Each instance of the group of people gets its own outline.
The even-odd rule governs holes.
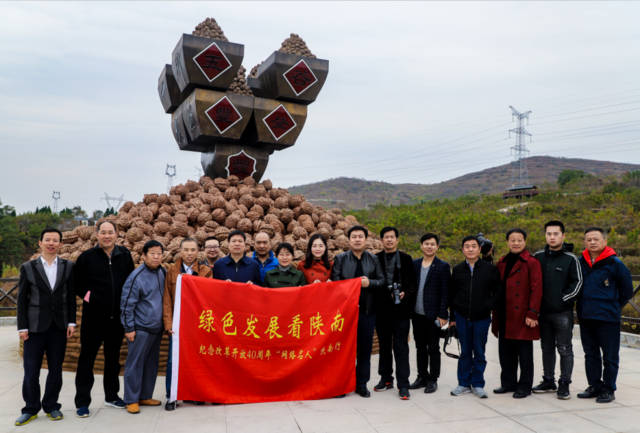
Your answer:
[[[563,222],[550,220],[544,227],[547,246],[533,255],[526,250],[527,232],[516,227],[505,234],[509,252],[494,265],[491,242],[481,236],[465,236],[460,244],[465,260],[453,267],[436,256],[441,239],[434,233],[427,233],[419,240],[422,257],[415,260],[398,249],[399,233],[396,227],[384,227],[380,233],[384,249],[375,255],[366,250],[367,228],[355,225],[348,230],[349,250],[329,261],[327,241],[320,233],[310,236],[305,257],[294,267],[294,247],[283,241],[272,252],[270,235],[263,231],[254,235],[254,254],[247,254],[247,234],[237,229],[228,234],[228,255],[221,257],[219,241],[212,236],[204,241],[205,259],[199,263],[200,244],[193,238],[182,239],[179,259],[165,269],[162,265],[164,246],[156,240],[146,242],[142,251],[142,264],[136,268],[128,249],[116,244],[117,230],[111,221],[101,221],[97,226],[97,245],[81,254],[75,264],[58,256],[63,234],[55,228],[44,229],[40,237],[41,256],[21,265],[18,300],[18,332],[24,344],[24,366],[23,397],[26,403],[15,425],[23,425],[36,418],[41,408],[51,420],[63,419],[58,398],[62,383],[62,367],[67,339],[74,335],[76,323],[76,295],[83,300],[80,354],[77,367],[75,404],[77,417],[89,417],[94,363],[101,344],[104,348],[104,404],[138,414],[141,406],[159,406],[162,402],[152,398],[158,371],[159,349],[163,331],[171,335],[177,276],[187,274],[277,288],[356,278],[361,280],[357,331],[356,394],[369,398],[370,362],[374,330],[378,336],[380,357],[378,371],[380,378],[373,391],[394,389],[393,364],[400,399],[410,399],[410,390],[424,388],[424,393],[435,393],[441,368],[440,337],[445,328],[455,329],[461,346],[457,369],[458,384],[450,393],[455,396],[470,393],[486,399],[484,372],[486,366],[485,351],[489,330],[499,339],[500,385],[493,393],[513,393],[514,398],[525,398],[533,392],[556,392],[558,398],[568,399],[573,365],[572,338],[574,305],[576,301],[589,388],[577,395],[604,403],[614,400],[619,360],[621,308],[634,294],[630,272],[607,244],[605,230],[592,226],[585,231],[585,250],[577,258],[565,242]],[[544,372],[541,383],[533,387],[533,343],[540,338]],[[410,383],[408,338],[411,326],[416,346],[417,378]],[[124,336],[129,347],[124,372],[124,399],[119,398],[120,349]],[[166,376],[166,410],[175,410],[177,402],[170,400],[172,353],[170,345]],[[40,394],[39,375],[44,353],[49,367],[44,396]],[[560,356],[560,375],[556,386],[555,375],[556,349]]]

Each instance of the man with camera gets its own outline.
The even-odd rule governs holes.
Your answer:
[[[379,342],[379,365],[378,372],[381,378],[378,384],[374,387],[374,391],[382,391],[393,388],[393,377],[392,354],[395,359],[397,382],[400,398],[404,400],[409,400],[409,356],[408,337],[410,325],[410,316],[412,308],[415,303],[416,279],[414,272],[412,258],[407,254],[398,250],[398,230],[394,227],[384,227],[380,233],[384,250],[377,254],[384,276],[386,289],[380,292],[380,299],[377,306],[376,328]]]

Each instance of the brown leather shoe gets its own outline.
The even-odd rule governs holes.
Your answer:
[[[139,405],[142,406],[157,406],[161,405],[161,401],[154,399],[144,399],[139,401]]]
[[[140,412],[139,405],[138,403],[130,403],[132,404],[127,404],[126,408],[129,413],[133,414],[137,414]]]

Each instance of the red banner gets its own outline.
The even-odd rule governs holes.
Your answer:
[[[328,398],[354,391],[355,386],[355,365],[360,279],[315,284],[299,287],[271,289],[253,285],[182,275],[178,279],[173,327],[172,378],[171,399],[226,403],[240,403]]]

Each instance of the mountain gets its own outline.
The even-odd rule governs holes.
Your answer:
[[[351,209],[367,208],[377,203],[392,204],[396,205],[441,198],[452,198],[469,194],[494,194],[503,192],[511,183],[511,172],[512,164],[504,164],[435,184],[414,184],[410,183],[398,184],[343,177],[287,188],[293,194],[303,194],[310,202],[327,208],[336,207]],[[618,176],[626,172],[640,169],[640,165],[614,162],[571,158],[562,158],[545,156],[526,158],[530,183],[542,187],[546,183],[556,184],[558,174],[564,170],[580,170],[599,177],[610,176]]]

